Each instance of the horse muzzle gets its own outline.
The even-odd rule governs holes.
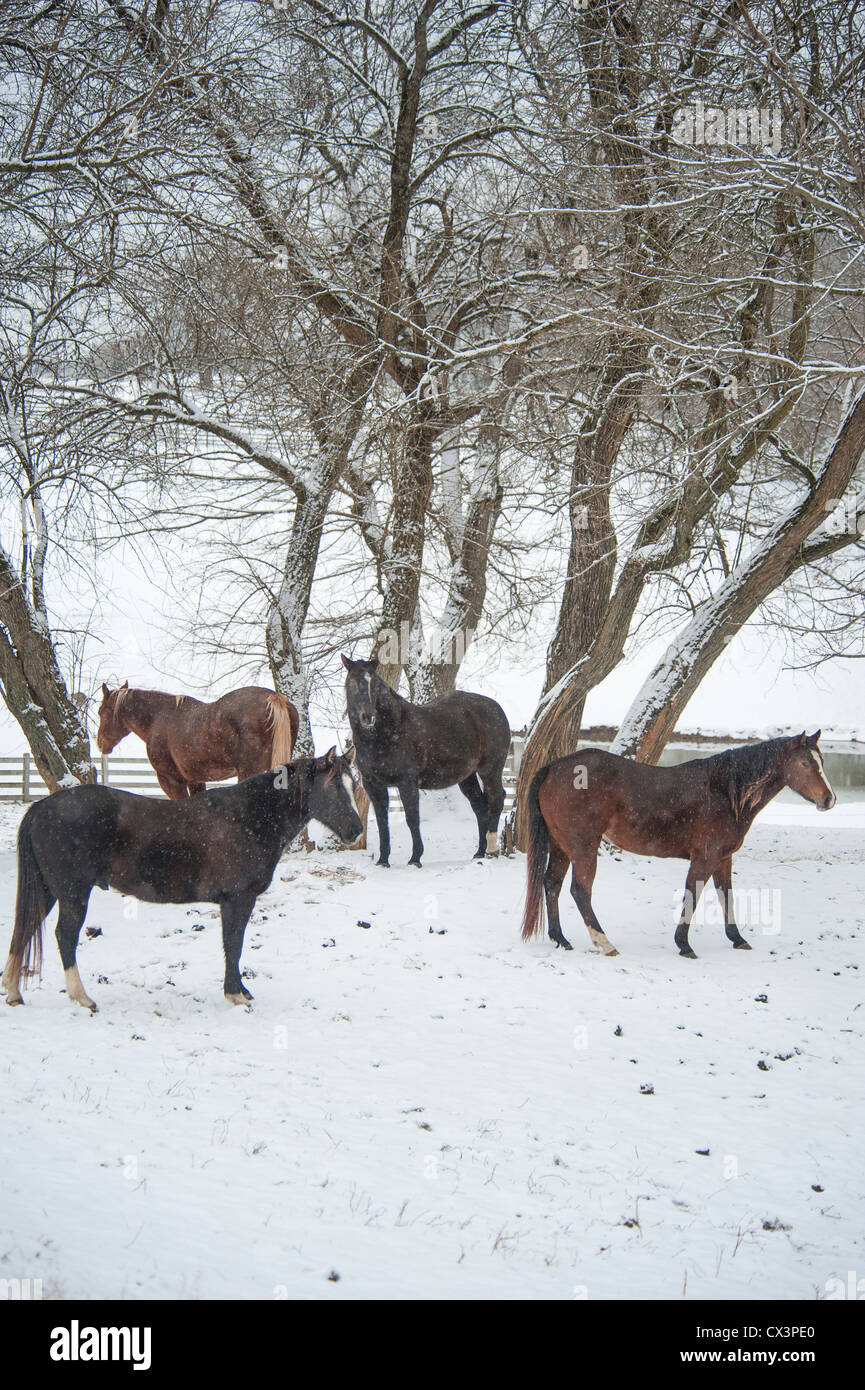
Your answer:
[[[345,845],[349,846],[353,846],[362,838],[364,830],[363,824],[359,816],[355,816],[352,823],[346,830],[342,831],[340,837]]]

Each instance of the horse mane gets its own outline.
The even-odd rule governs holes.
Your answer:
[[[114,708],[115,714],[120,711],[128,696],[131,692],[128,685],[117,688]]]
[[[751,813],[758,803],[762,792],[776,770],[779,753],[790,743],[790,739],[782,737],[728,749],[707,759],[710,784],[719,788],[728,795],[734,815],[737,821]]]

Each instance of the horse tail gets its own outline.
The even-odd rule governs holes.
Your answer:
[[[42,976],[42,929],[44,921],[56,901],[55,897],[44,880],[32,842],[31,823],[32,811],[23,818],[18,835],[18,880],[13,933],[2,981],[12,1003],[19,996],[19,977]]]
[[[542,930],[543,908],[543,881],[548,859],[549,843],[549,832],[539,804],[539,789],[549,770],[549,766],[545,766],[536,773],[529,787],[526,805],[528,826],[527,865],[527,877],[525,905],[522,927],[522,938],[527,941]]]
[[[272,732],[272,741],[270,767],[276,768],[290,760],[297,733],[299,721],[298,713],[294,705],[282,693],[274,692],[267,696],[268,722]]]

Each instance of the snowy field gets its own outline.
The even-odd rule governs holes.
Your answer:
[[[827,1281],[864,1267],[865,1193],[861,1109],[865,805],[846,802],[824,817],[801,804],[769,807],[737,858],[736,883],[760,906],[750,954],[730,949],[713,907],[691,930],[698,961],[679,959],[671,935],[684,864],[602,855],[595,892],[595,909],[621,954],[613,960],[595,956],[572,901],[563,894],[563,926],[574,953],[518,939],[524,860],[472,863],[474,820],[458,793],[423,797],[424,869],[409,868],[407,827],[394,816],[393,869],[376,869],[369,853],[325,852],[286,855],[247,932],[243,962],[255,1007],[237,1010],[223,1000],[221,938],[215,910],[145,906],[95,891],[87,924],[103,931],[79,949],[82,978],[101,1009],[94,1017],[66,1001],[51,919],[43,984],[26,992],[27,1008],[0,1008],[0,1101],[3,1115],[0,1278],[41,1278],[44,1298],[184,1298],[811,1299],[825,1297]],[[14,893],[14,833],[22,808],[0,808],[0,921],[8,939]]]

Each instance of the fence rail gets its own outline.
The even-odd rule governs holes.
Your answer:
[[[98,778],[103,784],[127,791],[160,797],[164,797],[149,759],[140,757],[101,756],[96,763]],[[21,801],[28,802],[47,796],[48,790],[37,769],[31,754],[26,752],[20,755],[0,757],[0,801]],[[504,772],[507,811],[511,804],[525,740],[520,738],[512,741]],[[401,810],[398,794],[392,788],[391,799],[395,810]],[[231,785],[229,783],[208,785]]]

